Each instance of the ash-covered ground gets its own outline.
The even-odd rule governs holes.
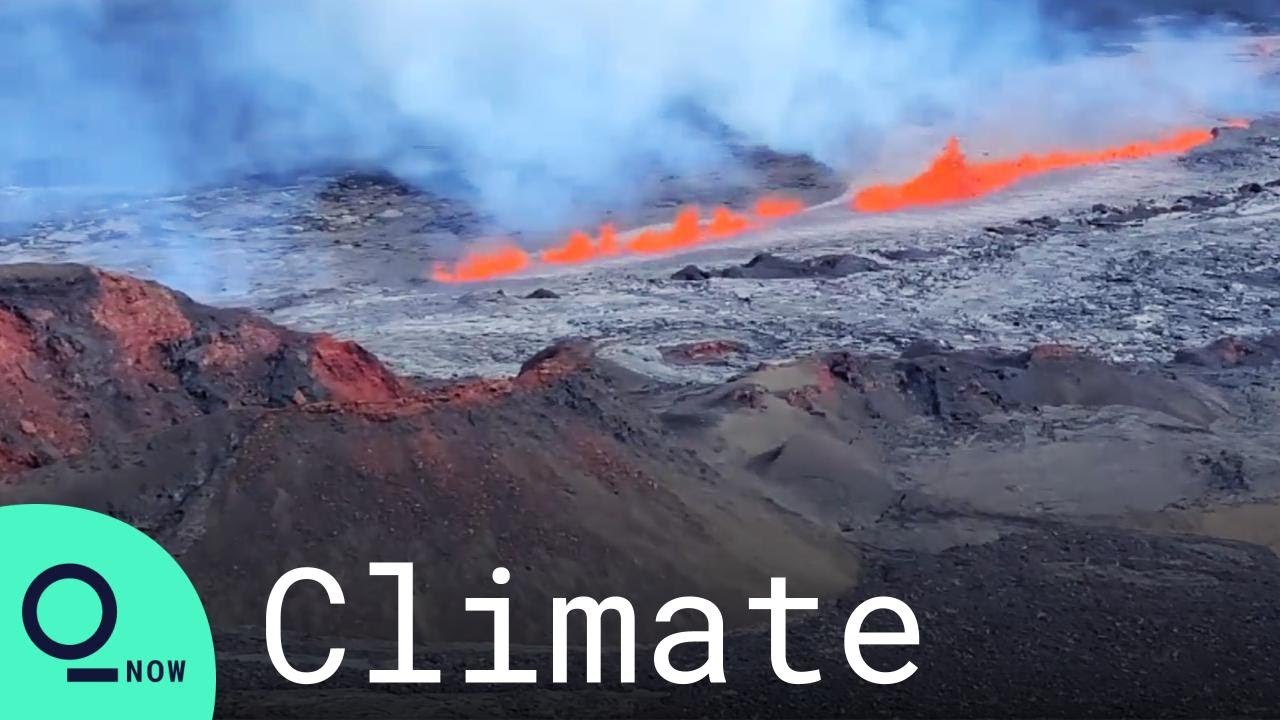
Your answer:
[[[1187,156],[1048,175],[976,203],[881,216],[851,214],[831,171],[808,159],[755,149],[725,175],[658,183],[648,207],[617,219],[629,228],[668,217],[671,207],[693,200],[738,203],[765,189],[796,193],[817,206],[768,230],[680,256],[607,263],[469,287],[427,281],[424,269],[494,228],[462,199],[411,188],[380,172],[252,183],[68,214],[9,232],[0,245],[0,502],[59,501],[109,512],[150,533],[179,560],[205,599],[219,653],[219,717],[624,716],[1276,716],[1280,698],[1273,670],[1280,639],[1280,431],[1280,122],[1261,117]],[[510,566],[518,666],[548,671],[549,597],[576,593],[633,597],[646,643],[664,633],[646,620],[666,598],[697,593],[718,600],[730,625],[725,686],[674,687],[657,679],[641,647],[638,685],[502,688],[463,685],[461,668],[487,664],[487,620],[462,611],[462,597],[491,594],[493,566]],[[296,663],[317,665],[331,644],[349,648],[345,669],[319,689],[289,686],[266,661],[261,617],[269,585],[284,571],[306,563],[332,570],[350,591],[341,611],[302,590],[289,607],[288,650]],[[839,633],[856,602],[882,593],[906,599],[920,618],[921,646],[871,657],[884,668],[914,660],[918,675],[889,690],[860,683],[846,667]],[[444,670],[444,686],[369,686],[366,673],[394,657],[394,594],[365,577],[368,561],[417,562],[418,665]],[[822,684],[796,689],[773,679],[763,618],[745,608],[773,573],[823,599],[821,612],[797,615],[788,646],[794,666],[822,668]]]
[[[248,306],[285,325],[357,339],[401,371],[433,377],[510,374],[530,355],[556,338],[580,335],[600,343],[605,354],[643,372],[669,379],[719,379],[757,364],[837,346],[896,351],[921,338],[957,347],[1020,347],[1039,342],[1073,343],[1118,360],[1168,359],[1175,349],[1226,334],[1252,334],[1272,327],[1277,296],[1272,222],[1280,211],[1280,122],[1262,119],[1248,129],[1221,129],[1219,141],[1188,156],[1055,174],[976,203],[878,216],[852,214],[843,202],[831,201],[769,230],[695,252],[639,262],[634,259],[486,284],[442,285],[425,279],[431,261],[456,255],[460,241],[483,233],[484,221],[463,203],[413,191],[384,176],[351,176],[281,187],[241,187],[145,202],[41,226],[5,241],[6,259],[85,261],[154,278],[208,302]],[[742,263],[765,251],[789,259],[857,255],[848,274],[784,269],[774,279],[727,278],[693,281],[672,275],[691,262],[711,271]],[[712,369],[663,364],[661,347],[705,340],[730,340],[742,348]],[[782,157],[789,188],[818,182],[810,199],[823,200],[840,193],[823,167]],[[652,219],[678,206],[687,195],[655,202]],[[526,298],[540,288],[557,297]]]

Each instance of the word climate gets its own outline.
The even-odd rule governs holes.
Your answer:
[[[580,613],[586,621],[586,682],[601,683],[602,639],[606,613],[617,626],[620,682],[634,684],[636,675],[636,615],[631,601],[615,595],[601,600],[582,596],[573,598],[553,598],[551,683],[568,683],[568,625],[571,614]],[[653,665],[658,675],[671,684],[726,683],[724,668],[724,620],[718,607],[707,599],[684,595],[667,602],[656,612],[656,623],[671,623],[677,613],[699,613],[707,629],[675,632],[662,639],[653,649]],[[863,645],[919,645],[919,628],[913,611],[901,600],[883,596],[866,600],[855,608],[845,624],[843,640],[845,656],[853,672],[867,682],[883,685],[897,684],[911,677],[918,668],[910,661],[893,670],[874,669],[862,658]],[[330,648],[323,664],[315,670],[299,669],[289,662],[282,645],[282,609],[289,590],[299,582],[319,583],[332,605],[346,604],[342,587],[330,573],[306,566],[286,572],[273,586],[266,606],[266,639],[270,661],[283,678],[296,684],[313,685],[327,681],[340,669],[346,653],[344,648]],[[413,635],[413,563],[370,563],[369,575],[396,578],[397,628],[397,659],[394,668],[369,670],[368,682],[414,684],[442,682],[440,670],[414,668]],[[821,681],[820,669],[794,670],[787,657],[787,622],[790,611],[815,611],[820,606],[817,597],[788,597],[786,578],[771,578],[769,596],[748,598],[748,609],[769,613],[770,661],[775,676],[788,684],[805,685]],[[465,611],[491,613],[493,624],[493,654],[491,667],[465,670],[466,683],[523,684],[539,682],[538,669],[513,667],[510,655],[510,600],[504,596],[465,599]],[[694,669],[677,669],[671,662],[672,651],[687,644],[703,647],[706,661]],[[868,616],[877,611],[894,613],[903,630],[893,632],[871,632],[861,629]],[[502,566],[492,572],[492,581],[501,587],[511,581],[511,573]]]

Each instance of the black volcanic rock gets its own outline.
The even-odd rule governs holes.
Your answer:
[[[808,259],[794,259],[778,256],[768,253],[761,253],[739,268],[729,268],[722,272],[722,277],[733,278],[762,279],[788,279],[822,277],[835,278],[866,272],[882,270],[884,266],[869,258],[848,254],[831,254]]]
[[[660,347],[659,351],[666,362],[676,365],[716,365],[725,364],[730,356],[740,355],[748,350],[747,345],[739,341],[724,339],[712,339]]]
[[[691,281],[701,281],[709,279],[713,275],[695,265],[688,265],[670,276],[672,280]]]
[[[690,265],[673,274],[670,279],[690,281],[704,280],[713,277],[732,279],[752,279],[761,280],[817,278],[837,278],[867,272],[872,272],[885,269],[884,265],[872,259],[850,254],[830,254],[812,258],[796,259],[761,252],[743,265],[709,271]]]
[[[938,258],[948,254],[946,250],[914,247],[906,247],[894,249],[878,250],[876,253],[889,260],[897,262],[920,262]]]
[[[1221,338],[1201,347],[1181,350],[1175,354],[1174,363],[1214,368],[1247,367],[1264,367],[1280,361],[1280,334],[1273,334],[1254,338],[1230,336]]]

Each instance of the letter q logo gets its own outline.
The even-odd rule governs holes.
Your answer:
[[[204,609],[194,588],[174,558],[145,534],[118,520],[83,509],[51,505],[0,506],[0,548],[23,548],[0,556],[0,718],[150,718],[209,720],[213,713],[216,678],[212,640]]]

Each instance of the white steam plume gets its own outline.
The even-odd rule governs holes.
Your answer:
[[[721,159],[722,147],[682,116],[680,108],[697,107],[755,142],[811,155],[851,174],[879,155],[883,138],[902,128],[925,126],[941,133],[997,130],[1013,150],[1043,142],[1129,135],[1215,113],[1247,114],[1264,101],[1248,68],[1231,62],[1210,43],[1166,44],[1129,63],[1077,61],[1089,38],[1045,19],[1034,2],[923,0],[870,2],[823,0],[233,0],[223,3],[76,0],[8,0],[0,9],[0,182],[94,183],[112,187],[168,188],[249,171],[289,171],[321,163],[376,163],[412,179],[427,180],[445,164],[472,185],[483,208],[508,227],[546,227],[633,198],[642,176],[707,168]]]

